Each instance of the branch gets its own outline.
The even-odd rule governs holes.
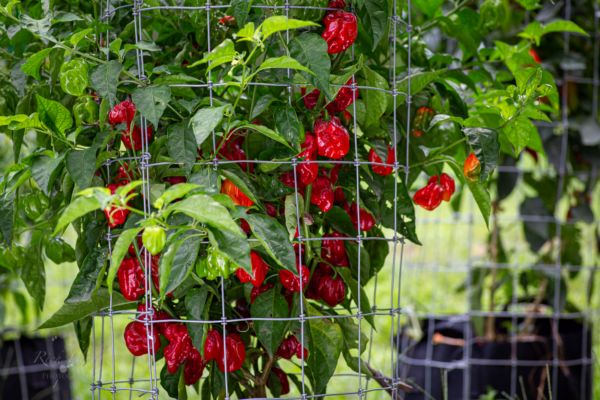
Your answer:
[[[372,375],[374,380],[383,388],[389,387],[389,385],[393,379],[385,375],[379,371],[375,370],[365,361],[364,364]],[[403,382],[398,381],[397,384],[398,388],[397,391],[401,390],[411,394],[413,387]],[[394,398],[392,390],[388,388],[384,390],[393,398]],[[398,395],[397,399],[401,399],[399,392]]]

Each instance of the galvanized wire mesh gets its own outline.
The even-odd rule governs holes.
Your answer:
[[[122,391],[130,397],[147,395],[152,399],[158,399],[161,391],[155,357],[150,344],[155,322],[147,320],[149,312],[113,311],[111,296],[111,306],[107,311],[94,314],[92,336],[93,374],[91,388],[94,399],[108,396],[116,399]],[[391,285],[389,308],[382,308],[373,303],[372,313],[362,313],[359,299],[355,314],[316,316],[306,316],[303,301],[299,318],[278,318],[278,320],[299,321],[301,325],[301,345],[306,349],[304,341],[305,323],[312,318],[357,318],[359,327],[358,348],[361,348],[362,319],[369,315],[389,318],[391,333],[389,340],[390,358],[390,377],[379,378],[380,388],[369,388],[369,380],[362,386],[366,376],[362,370],[362,363],[358,362],[358,373],[345,373],[336,375],[347,379],[357,388],[341,393],[329,393],[325,395],[310,395],[305,385],[306,375],[303,362],[299,375],[302,387],[300,396],[291,398],[303,399],[326,396],[358,395],[361,400],[371,392],[391,391],[393,400],[399,398],[398,386],[399,376],[395,367],[399,357],[393,346],[400,339],[400,283],[404,238],[397,235],[398,215],[394,212],[394,232],[392,238],[364,237],[359,234],[353,238],[328,238],[328,240],[355,240],[358,244],[370,240],[382,240],[392,243],[393,252],[392,269],[392,279],[385,284]],[[123,356],[115,352],[115,342],[121,340],[121,332],[115,332],[115,317],[124,317],[144,323],[148,330],[148,347],[151,351],[143,362],[148,371],[145,379],[134,378],[136,360],[133,356],[130,377],[117,376],[117,364],[128,362],[129,354]],[[391,90],[357,85],[355,75],[351,85],[332,85],[351,89],[353,93],[357,90],[378,90],[386,93],[394,102],[393,143],[398,143],[396,136],[396,103],[398,95],[405,95],[409,113],[411,97],[395,89],[396,52],[397,38],[402,35],[408,36],[408,76],[410,77],[410,45],[412,34],[410,13],[405,22],[397,13],[396,1],[394,1],[390,27],[389,44],[390,48],[389,77]],[[152,18],[144,13],[156,10],[176,10],[182,12],[197,10],[206,10],[208,45],[207,51],[211,52],[210,23],[212,9],[228,9],[231,5],[212,5],[209,0],[203,7],[169,6],[145,7],[142,0],[134,0],[134,3],[114,7],[110,0],[102,1],[101,14],[105,23],[109,24],[116,12],[130,11],[135,27],[135,44],[142,40],[142,18]],[[363,165],[379,165],[391,167],[395,170],[395,192],[394,209],[396,209],[398,177],[404,174],[405,182],[408,177],[408,151],[408,139],[405,163],[384,164],[358,160],[358,151],[354,161],[326,161],[331,164],[344,164],[356,166],[357,220],[360,227],[360,213],[359,168]],[[220,320],[160,320],[193,324],[223,324],[223,341],[228,323],[257,320],[274,320],[269,318],[226,318],[225,303],[221,302],[222,316]],[[140,162],[138,167],[142,181],[149,177],[149,168],[165,163],[150,163],[149,145],[144,137],[142,141],[141,157],[133,157]],[[206,88],[209,92],[210,105],[213,106],[214,89],[227,84],[213,81],[213,73],[209,70],[207,84],[173,84],[168,86],[175,87]],[[337,10],[328,8],[293,6],[287,0],[283,6],[252,5],[251,8],[277,9],[284,10],[287,17],[292,9],[304,9]],[[216,134],[212,131],[212,147],[215,157],[211,162],[195,164],[217,169],[220,165],[237,162],[218,159]],[[138,77],[145,83],[143,50],[135,50]],[[278,86],[287,89],[288,101],[292,100],[293,87],[286,84],[252,82],[248,85]],[[144,212],[151,210],[149,184],[142,185],[144,195]],[[276,161],[281,164],[292,164],[296,183],[298,165],[304,163],[319,163],[319,161],[302,161],[295,159],[286,162]],[[145,304],[152,304],[151,280],[146,278]],[[225,400],[229,400],[232,394],[228,374],[225,374]],[[145,252],[145,276],[151,276],[149,254]],[[319,241],[322,238],[305,238],[299,233],[298,242]],[[295,182],[295,189],[298,225],[300,221],[300,213],[298,209],[298,187]],[[360,246],[358,246],[358,283],[361,287],[360,258]],[[357,132],[356,106],[354,102],[353,132]],[[149,122],[141,117],[141,129],[145,130]],[[274,161],[247,160],[255,164],[276,162]],[[107,48],[110,44],[110,32],[106,32],[105,40]],[[111,164],[119,160],[110,160],[104,164],[108,171]],[[358,150],[358,139],[354,134],[354,149]],[[377,293],[377,273],[375,273],[374,293]],[[221,281],[221,297],[225,298],[224,285]],[[350,1],[350,12],[355,13],[354,2]],[[109,243],[114,236],[109,231],[106,239]],[[351,49],[351,59],[355,59],[354,44]],[[286,31],[286,53],[290,34]],[[367,363],[371,361],[371,347],[369,347]],[[386,366],[380,365],[375,368],[388,370]],[[302,264],[302,256],[300,251],[298,263]],[[105,360],[106,349],[111,360]],[[288,68],[286,76],[291,77],[291,72]],[[394,144],[395,156],[399,152]],[[373,338],[372,326],[369,337]],[[410,94],[410,78],[408,92]],[[106,363],[109,369],[106,373]]]

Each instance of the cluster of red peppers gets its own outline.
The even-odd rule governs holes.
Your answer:
[[[413,199],[416,204],[429,211],[432,211],[440,205],[442,201],[448,202],[455,191],[455,184],[453,179],[443,172],[439,177],[437,175],[431,176],[426,186],[415,193]]]
[[[356,17],[351,13],[342,10],[347,6],[343,0],[335,0],[329,3],[329,8],[338,8],[338,11],[329,11],[323,20],[325,26],[325,30],[322,35],[328,45],[328,53],[332,54],[341,53],[348,49],[354,42],[358,35],[358,29]]]
[[[104,209],[104,211],[110,227],[115,227],[125,222],[127,215],[132,211],[119,207],[111,207],[109,206]],[[115,194],[116,190],[120,187],[129,184],[134,177],[134,172],[129,170],[129,165],[125,164],[124,166],[119,167],[119,172],[117,177],[115,183],[109,184],[105,187],[110,190],[111,194]]]
[[[127,126],[127,130],[122,132],[122,141],[125,146],[130,149],[140,150],[142,147],[142,129],[139,127],[134,125],[132,130],[131,125],[136,113],[136,106],[131,102],[126,100],[116,105],[109,113],[109,123],[112,125],[120,124],[125,122]],[[153,130],[151,125],[148,125],[144,133],[146,144],[152,139]]]

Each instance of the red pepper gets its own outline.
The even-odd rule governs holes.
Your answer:
[[[240,219],[240,225],[245,234],[248,235],[251,233],[251,228],[248,222],[244,219]]]
[[[235,21],[235,18],[232,16],[225,16],[219,20],[219,24],[221,24],[223,25],[231,21]]]
[[[261,286],[263,282],[268,271],[269,267],[262,259],[258,253],[252,250],[250,253],[251,259],[253,279],[243,268],[238,268],[235,272],[236,275],[240,280],[243,283],[251,282],[253,286],[257,287]]]
[[[182,363],[187,360],[193,347],[192,345],[192,341],[188,333],[187,327],[184,325],[174,323],[169,325],[165,331],[165,336],[170,343],[164,348],[164,355],[169,373],[174,374]]]
[[[248,131],[244,130],[237,134],[228,135],[228,139],[222,138],[219,143],[220,148],[218,152],[219,155],[231,161],[242,161],[247,160],[246,154],[242,147],[245,140],[245,134],[246,136]],[[244,171],[248,172],[248,167],[251,174],[253,171],[253,163],[237,163]],[[256,125],[260,125],[260,123],[254,122],[252,123]],[[225,143],[221,144],[225,139]]]
[[[195,384],[199,379],[202,375],[206,363],[203,359],[199,351],[192,346],[188,357],[184,367],[184,376],[185,384],[188,386]]]
[[[481,167],[481,163],[477,158],[474,153],[471,153],[465,161],[463,168],[465,177],[471,181],[474,182],[477,180],[480,174]]]
[[[342,113],[342,122],[347,125],[351,123],[353,120],[352,114],[351,114],[346,110],[345,109]]]
[[[242,318],[251,318],[250,309],[246,300],[240,299],[237,302],[235,309],[239,314]]]
[[[342,87],[339,91],[333,102],[331,103],[331,107],[335,112],[339,112],[344,111],[358,98],[359,94],[359,90],[357,89],[353,91],[352,88],[346,87]],[[353,82],[352,77],[346,82],[345,86],[351,86]]]
[[[164,335],[165,332],[167,328],[173,322],[166,322],[162,323],[156,323],[155,325],[158,332]],[[156,320],[165,320],[172,319],[172,317],[165,311],[159,311],[156,317]]]
[[[284,288],[293,293],[300,291],[301,288],[299,274],[300,276],[300,265],[297,263],[298,277],[292,272],[288,270],[279,270],[279,276],[280,280]],[[302,288],[306,288],[308,284],[310,275],[310,270],[306,266],[302,265]]]
[[[125,122],[127,123],[127,129],[129,132],[130,125],[134,118],[136,113],[136,107],[132,102],[128,101],[124,101],[116,105],[109,113],[109,123],[112,125],[116,125]]]
[[[304,161],[316,161],[317,157],[317,147],[315,138],[311,132],[306,132],[306,140],[302,143],[301,148],[306,149],[299,153],[298,158],[302,158],[305,157]],[[318,174],[318,163],[301,163],[298,168],[300,175],[301,180],[304,185],[308,185],[312,183],[316,178]]]
[[[334,202],[335,204],[339,204],[343,202],[345,199],[345,195],[342,189],[338,187],[338,188],[335,189],[334,194]]]
[[[205,341],[204,350],[204,356],[206,361],[218,358],[222,351],[222,347],[223,339],[221,334],[217,331],[211,328],[207,333],[207,337]]]
[[[118,207],[106,207],[104,210],[106,216],[110,227],[115,227],[125,222],[127,216],[131,211]],[[106,186],[111,192],[111,194],[115,194],[116,190],[120,187],[130,183],[128,180],[122,180],[120,183],[110,184]]]
[[[371,214],[366,210],[361,208],[359,212],[360,218],[360,229],[367,232],[375,225],[375,220]],[[357,210],[358,208],[355,202],[352,203],[347,211],[355,228],[358,232],[358,225]]]
[[[439,179],[439,183],[440,183],[444,191],[443,198],[444,201],[449,202],[452,195],[455,191],[455,182],[451,177],[444,173],[442,173]],[[438,183],[438,177],[439,176],[435,175],[430,177],[428,184],[434,183]]]
[[[257,297],[261,294],[271,289],[275,286],[273,283],[267,283],[257,287],[255,287],[251,290],[250,299],[251,304],[253,304]]]
[[[125,343],[129,351],[135,356],[140,356],[148,353],[148,341],[153,347],[153,353],[156,354],[159,350],[161,346],[159,333],[155,328],[150,337],[150,326],[146,327],[144,323],[134,321],[129,323],[125,329],[124,334]]]
[[[330,120],[326,121],[321,118],[316,121],[314,126],[314,130],[317,138],[318,154],[329,158],[338,159],[343,157],[349,152],[349,135],[346,129],[341,124],[340,119],[332,115]]]
[[[541,64],[542,60],[541,59],[537,53],[533,48],[530,48],[529,53],[529,55],[533,57],[535,62],[539,64]]]
[[[227,335],[225,349],[220,356],[216,359],[217,365],[222,372],[232,372],[238,370],[244,363],[246,355],[245,346],[243,341],[237,333]],[[225,368],[225,360],[227,364],[227,368]]]
[[[127,181],[135,180],[134,172],[132,170],[131,171],[128,163],[124,163],[124,166],[120,166],[118,171],[119,171],[116,179],[115,182],[118,183],[122,180],[129,180]]]
[[[338,173],[342,166],[341,164],[336,164],[333,169],[321,168],[321,174],[329,178],[332,185],[333,186],[335,186],[337,182],[338,178]]]
[[[238,188],[229,180],[225,180],[222,186],[221,192],[229,196],[232,200],[235,205],[246,207],[250,207],[255,203],[251,200]]]
[[[279,379],[281,382],[282,387],[281,394],[282,395],[288,394],[290,391],[289,381],[287,376],[284,371],[277,367],[272,367],[271,372],[275,374]],[[270,387],[269,382],[267,380],[267,387],[271,388]]]
[[[323,20],[325,26],[325,30],[322,35],[328,44],[328,53],[340,53],[346,50],[353,44],[357,37],[358,31],[356,18],[353,14],[341,11],[337,11],[328,13]]]
[[[125,146],[130,149],[140,150],[142,147],[142,130],[139,126],[134,126],[130,136],[128,133],[130,131],[122,131],[122,141]],[[145,141],[147,146],[152,137],[153,130],[151,125],[148,125],[145,131]]]
[[[187,181],[187,178],[183,176],[171,176],[169,177],[164,177],[163,180],[173,185],[184,183],[188,182]]]
[[[427,107],[420,107],[416,112],[413,122],[413,126],[412,131],[413,135],[418,137],[422,136],[423,132],[427,130],[432,119],[435,114],[435,111]]]
[[[319,288],[319,284],[321,279],[324,275],[319,266],[321,262],[314,271],[312,275],[310,280],[309,285],[305,293],[305,297],[308,299],[312,299],[317,300],[321,299],[318,288]]]
[[[145,289],[141,285],[142,279],[145,277],[143,271],[136,258],[130,258],[123,261],[119,267],[117,274],[122,295],[129,301],[138,301],[139,295],[145,293]]]
[[[382,176],[390,175],[393,171],[393,167],[389,166],[375,165],[371,165],[373,172],[374,172]],[[374,149],[371,149],[369,153],[368,158],[369,162],[378,163],[383,163],[381,159]],[[388,154],[387,159],[385,163],[390,165],[396,162],[394,151],[388,144]]]
[[[344,239],[336,239],[338,238],[347,237],[347,235],[334,231],[332,234],[328,233],[324,234],[322,238],[335,238],[327,240],[328,239],[322,240],[321,256],[324,260],[332,264],[335,264],[345,258],[346,254],[344,246]]]
[[[318,176],[313,183],[310,201],[311,203],[316,205],[324,212],[328,212],[332,208],[334,200],[334,193],[329,178],[322,176]]]
[[[276,355],[282,358],[289,360],[295,355],[297,347],[298,342],[294,335],[290,335],[282,340],[282,342],[276,351]]]
[[[524,150],[531,155],[534,158],[536,165],[538,161],[538,153],[534,150],[526,146]]]
[[[273,218],[277,218],[277,210],[274,206],[269,203],[265,203],[265,206],[267,211],[267,215]]]
[[[444,189],[437,182],[429,183],[429,184],[415,193],[413,199],[415,203],[427,210],[431,211],[438,207],[441,203],[443,199],[444,193]]]
[[[343,280],[339,274],[336,278],[331,277],[327,276],[322,277],[319,284],[318,290],[321,297],[330,307],[334,307],[339,304],[344,300],[345,296],[345,288]]]
[[[306,87],[302,87],[301,92],[306,108],[311,110],[315,108],[316,106],[321,92],[317,89],[315,89],[306,95]]]
[[[282,174],[279,178],[280,181],[286,186],[291,188],[295,188],[295,182],[293,173],[289,172],[288,173]],[[298,182],[297,185],[298,193],[304,197],[305,197],[305,186],[302,182]]]
[[[328,8],[345,9],[346,7],[346,2],[343,0],[333,0],[328,4]]]
[[[133,243],[129,245],[128,251],[129,255],[133,257],[137,256],[136,255],[135,247],[134,247]],[[143,244],[141,235],[137,237],[137,239],[138,249],[142,250]],[[143,254],[141,256],[143,259]]]

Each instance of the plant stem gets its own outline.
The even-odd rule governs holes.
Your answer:
[[[450,149],[467,140],[466,136],[461,139],[444,148],[441,149],[438,153],[438,155]],[[437,155],[435,156],[427,159],[421,162],[416,164],[410,165],[410,167],[414,167],[424,165],[426,165],[431,161],[437,157]]]
[[[309,210],[310,205],[310,201],[312,190],[312,183],[307,186],[305,201],[305,205],[304,214],[307,214]],[[306,250],[306,256],[307,264],[310,263],[312,256],[310,240],[305,242]],[[310,230],[308,226],[304,220],[304,215],[301,216],[301,217],[304,228],[304,232],[306,239],[310,239]],[[301,253],[301,247],[300,250]]]

